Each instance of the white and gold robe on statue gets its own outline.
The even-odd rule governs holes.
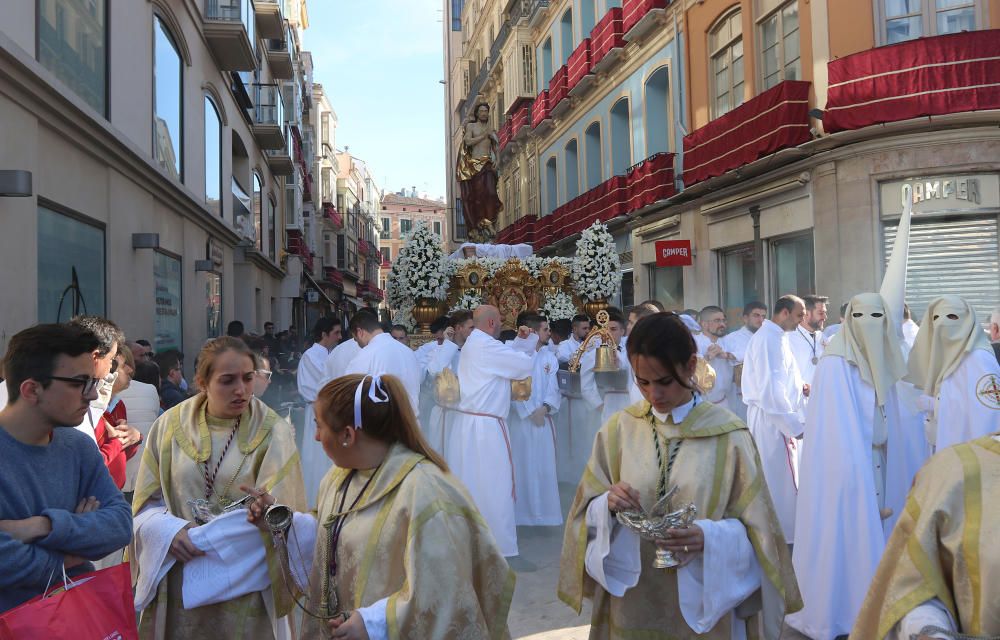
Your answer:
[[[370,638],[396,640],[477,638],[501,640],[509,637],[507,618],[516,579],[499,551],[489,529],[459,481],[423,457],[396,442],[378,469],[359,470],[346,488],[345,512],[339,513],[340,491],[351,470],[335,467],[326,478],[321,491],[317,540],[311,577],[308,609],[318,611],[322,602],[332,603],[332,598],[323,595],[323,585],[335,590],[342,611],[359,610]],[[326,623],[306,615],[301,640],[313,640],[330,637]],[[329,553],[330,528],[338,515],[344,519],[334,558]],[[336,560],[337,578],[328,579],[330,560]],[[371,483],[355,507],[346,509],[352,504],[370,478]]]
[[[850,637],[854,640],[907,640],[927,623],[968,635],[991,637],[1000,635],[1000,513],[996,499],[1000,492],[1000,440],[995,436],[982,438],[937,452],[918,473],[904,510],[891,536]]]
[[[205,499],[205,462],[214,464],[230,435],[235,421],[210,418],[205,413],[206,397],[200,394],[181,403],[164,413],[151,427],[137,479],[133,505],[136,560],[133,567],[138,583],[152,579],[148,572],[159,572],[160,566],[143,566],[144,546],[171,539],[180,528],[195,519],[187,500]],[[280,563],[268,536],[258,531],[267,559],[271,587],[223,602],[185,610],[182,601],[184,567],[175,564],[156,586],[155,596],[140,617],[140,638],[148,639],[220,640],[224,638],[247,640],[280,638],[280,619],[288,615],[293,605],[282,581]],[[255,397],[241,417],[239,428],[216,476],[216,496],[233,501],[241,499],[240,485],[266,488],[278,501],[298,511],[307,510],[299,460],[290,425]]]
[[[711,403],[693,401],[663,417],[656,416],[646,401],[613,416],[600,430],[568,516],[560,567],[559,598],[579,612],[584,597],[593,599],[591,639],[625,639],[666,640],[756,638],[762,622],[765,638],[777,638],[782,615],[802,607],[787,547],[768,492],[754,443],[744,424],[730,412]],[[619,525],[607,510],[607,492],[612,485],[624,480],[639,492],[644,509],[652,509],[661,472],[653,443],[654,431],[662,442],[681,440],[668,483],[679,486],[672,508],[693,502],[706,539],[705,551],[679,570],[652,569],[655,545]]]
[[[510,411],[511,380],[524,379],[531,375],[533,363],[530,357],[505,345],[479,329],[474,329],[462,348],[458,370],[461,397],[445,446],[445,457],[453,472],[466,486],[480,512],[490,527],[504,556],[518,555],[514,502],[516,497],[512,454],[506,420]]]

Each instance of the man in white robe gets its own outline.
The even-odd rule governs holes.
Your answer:
[[[747,421],[747,410],[742,390],[742,384],[739,378],[742,374],[742,369],[747,348],[753,336],[761,327],[767,316],[767,309],[765,305],[757,301],[753,301],[745,305],[742,316],[743,327],[726,335],[727,350],[735,356],[734,369],[739,368],[740,376],[735,376],[734,385],[738,402],[734,403],[737,415],[745,422]]]
[[[827,308],[828,298],[823,296],[811,295],[803,297],[805,305],[805,314],[802,320],[789,334],[789,344],[804,383],[811,384],[816,367],[824,352],[825,344],[823,331],[827,317]]]
[[[581,393],[586,403],[600,418],[597,428],[598,429],[615,413],[632,404],[627,386],[619,390],[603,389],[598,386],[594,371],[597,348],[584,352],[580,362]],[[625,381],[633,377],[631,368],[623,343],[625,324],[624,317],[621,311],[610,306],[607,310],[609,317],[607,328],[614,340],[613,345],[619,368],[623,371]],[[597,431],[584,435],[584,441],[592,443]]]
[[[557,351],[558,360],[562,363],[568,362],[579,349],[590,330],[590,319],[585,315],[575,315],[572,321],[572,332],[568,339],[561,342]]]
[[[330,351],[340,341],[342,330],[341,322],[333,318],[326,317],[318,319],[313,329],[314,344],[303,353],[298,365],[296,380],[298,393],[307,404],[304,411],[305,417],[299,440],[302,471],[309,508],[315,508],[320,484],[333,462],[323,450],[322,444],[315,439],[316,428],[314,406],[318,393],[326,382],[325,367]]]
[[[449,320],[447,316],[442,316],[431,322],[430,329],[433,339],[417,348],[414,353],[420,366],[420,377],[421,381],[419,405],[421,413],[418,417],[421,425],[428,425],[430,418],[430,414],[435,403],[434,392],[432,380],[427,374],[427,366],[436,353],[441,349],[445,341],[445,331],[449,326]]]
[[[388,374],[396,376],[402,383],[407,392],[415,417],[419,417],[420,380],[421,370],[413,351],[396,340],[389,334],[384,332],[374,313],[360,311],[351,319],[350,328],[352,336],[362,348],[346,367],[345,374],[383,375]]]
[[[923,391],[917,402],[919,408],[925,412],[927,440],[938,450],[1000,431],[1000,367],[985,334],[978,325],[975,312],[968,302],[957,296],[944,296],[930,301],[909,359],[907,380]]]
[[[916,473],[929,454],[920,420],[900,406],[906,394],[897,389],[906,371],[903,352],[889,308],[879,293],[866,293],[855,296],[848,305],[844,323],[818,365],[806,416],[804,439],[808,444],[802,454],[793,561],[806,608],[787,617],[788,624],[812,639],[827,640],[849,633],[878,565],[894,523],[904,507],[907,493]]]
[[[521,526],[555,526],[563,523],[559,495],[556,468],[556,436],[553,416],[559,409],[561,398],[557,381],[558,360],[546,347],[550,337],[548,322],[542,315],[529,315],[524,322],[537,338],[534,343],[531,397],[527,401],[513,401],[509,426],[518,495],[515,505],[516,525]]]
[[[736,356],[729,351],[726,336],[726,320],[724,310],[717,306],[711,305],[703,308],[699,314],[700,334],[694,337],[698,352],[716,372],[715,384],[705,395],[705,400],[724,407],[735,413],[740,414],[738,405],[742,405],[742,399],[737,396],[734,383],[734,368]]]
[[[464,483],[495,537],[503,556],[518,556],[515,516],[515,478],[506,418],[510,408],[511,381],[523,379],[531,375],[533,364],[532,358],[497,341],[502,328],[500,312],[495,306],[483,305],[474,311],[475,328],[462,348],[458,370],[461,398],[450,433],[445,444],[445,456],[452,468],[452,472]]]
[[[361,350],[361,347],[353,337],[335,346],[330,352],[324,364],[324,369],[323,384],[332,380],[344,376],[348,365]]]
[[[808,387],[803,383],[789,345],[787,332],[793,330],[801,321],[804,315],[804,302],[796,296],[786,295],[777,300],[771,320],[765,320],[750,342],[745,355],[742,383],[744,399],[748,407],[748,426],[758,448],[764,473],[786,541],[791,545],[794,541],[795,511],[798,486],[798,469],[804,418],[804,402]]]
[[[441,346],[433,355],[427,366],[427,376],[436,390],[437,378],[447,369],[457,378],[461,350],[474,328],[472,312],[461,310],[453,313],[450,319],[450,327],[446,331],[447,338]],[[425,436],[432,447],[444,456],[446,450],[445,443],[455,416],[453,405],[443,403],[435,392],[434,401],[428,423],[423,426]]]

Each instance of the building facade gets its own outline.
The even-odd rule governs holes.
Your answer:
[[[117,322],[133,338],[149,338],[157,351],[175,347],[194,354],[207,338],[222,334],[228,320],[241,319],[250,331],[260,331],[269,319],[283,329],[295,321],[293,307],[300,288],[284,286],[291,270],[284,258],[286,224],[292,224],[302,204],[296,188],[297,128],[300,121],[298,33],[305,25],[305,2],[155,0],[114,4],[113,21],[108,0],[9,2],[0,29],[0,167],[31,171],[34,191],[28,198],[0,198],[0,253],[7,276],[0,285],[0,296],[11,302],[0,314],[4,338],[36,322],[66,321],[74,313],[102,314]]]
[[[1000,48],[1000,4],[994,0],[955,2],[924,0],[903,4],[884,0],[623,0],[472,0],[460,7],[461,48],[449,70],[449,153],[455,157],[463,123],[476,103],[489,103],[499,135],[501,199],[505,202],[500,241],[529,241],[542,253],[571,254],[579,231],[598,219],[608,224],[616,239],[625,272],[620,305],[655,297],[674,309],[719,303],[734,320],[747,301],[772,302],[783,293],[823,293],[838,305],[857,292],[877,288],[902,207],[903,186],[915,201],[907,297],[919,317],[929,298],[948,292],[966,295],[983,313],[1000,303],[1000,247],[997,242],[1000,159],[996,78]],[[689,242],[689,265],[665,265],[656,243],[665,240]]]
[[[443,201],[404,195],[400,193],[385,194],[382,200],[378,223],[381,257],[380,286],[384,291],[389,272],[406,242],[408,235],[418,223],[424,222],[431,230],[442,238],[443,248],[447,253],[450,244],[448,239],[453,237],[447,204]]]

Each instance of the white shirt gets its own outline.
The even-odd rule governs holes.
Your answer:
[[[360,346],[353,338],[338,345],[330,352],[325,361],[322,382],[325,383],[345,375],[347,366],[351,361],[361,350]]]
[[[724,355],[729,352],[724,338],[713,342],[707,334],[703,333],[694,337],[700,355],[706,359],[716,372],[716,380],[714,386],[706,395],[705,399],[715,404],[724,403],[731,394],[733,385],[733,370],[734,362]],[[708,360],[707,351],[715,343],[722,349],[724,353]]]
[[[380,333],[372,338],[369,342],[351,361],[347,366],[345,373],[375,375],[389,374],[398,377],[408,393],[415,416],[419,416],[419,404],[421,380],[421,369],[413,351],[396,340],[389,333]]]
[[[811,384],[818,362],[825,349],[823,333],[819,331],[810,332],[800,325],[793,331],[788,332],[788,342],[804,383]]]
[[[742,328],[726,335],[724,339],[726,346],[726,350],[734,355],[737,361],[741,363],[744,361],[746,351],[751,339],[756,334],[744,326]]]
[[[575,338],[575,335],[571,335],[566,339],[559,343],[556,354],[559,362],[564,363],[568,362],[579,348],[582,343]]]

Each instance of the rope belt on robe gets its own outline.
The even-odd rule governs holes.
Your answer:
[[[495,419],[499,424],[505,443],[511,470],[512,492],[512,497],[516,502],[516,484],[514,468],[514,464],[508,429],[504,418],[496,415],[470,411],[454,408],[455,412],[478,417],[485,417]]]

